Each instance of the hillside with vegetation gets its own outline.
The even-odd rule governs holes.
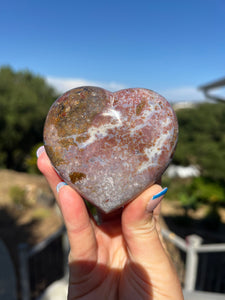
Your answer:
[[[187,208],[194,207],[200,203],[208,203],[214,208],[225,204],[225,135],[225,104],[221,103],[201,103],[192,108],[177,110],[177,114],[179,125],[179,140],[173,163],[177,165],[197,165],[201,172],[201,177],[192,179],[179,184],[179,180],[164,178],[162,182],[170,187],[169,199],[176,199],[182,203]],[[47,84],[43,78],[28,71],[15,71],[9,67],[2,67],[0,70],[0,168],[33,173],[38,172],[36,166],[36,158],[35,153],[37,148],[42,142],[43,127],[46,115],[51,105],[58,96],[55,90]]]
[[[27,164],[27,160],[32,151],[33,147],[37,144],[42,141],[42,133],[44,121],[48,110],[50,106],[56,98],[57,95],[53,88],[47,85],[44,79],[39,76],[35,75],[28,71],[21,71],[15,72],[9,67],[2,67],[0,70],[0,168],[7,168],[21,171],[25,171],[29,170],[29,164]]]
[[[169,187],[167,199],[179,201],[184,210],[186,217],[190,212],[206,206],[204,214],[209,226],[215,227],[219,224],[221,217],[218,212],[218,209],[225,206],[225,153],[224,149],[225,145],[225,103],[199,103],[192,107],[194,108],[181,109],[176,112],[179,124],[179,139],[173,162],[174,164],[186,166],[191,165],[197,166],[200,170],[201,176],[196,178],[191,178],[184,180],[178,178],[172,179],[163,177],[163,184]]]
[[[203,176],[213,181],[217,180],[225,183],[225,128],[225,103],[202,103],[193,108],[177,110],[177,115],[179,123],[179,140],[177,149],[175,154],[174,161],[175,164],[186,165],[198,165]]]

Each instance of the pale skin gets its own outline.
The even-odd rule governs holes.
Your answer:
[[[150,200],[155,195],[162,190],[161,186],[156,184],[151,187],[144,192],[137,198],[128,204],[122,209],[107,215],[101,214],[102,223],[98,226],[88,212],[84,202],[80,196],[70,186],[63,186],[57,194],[56,189],[57,184],[63,180],[55,172],[44,150],[38,158],[38,166],[40,170],[46,178],[55,196],[62,213],[67,230],[70,245],[69,264],[70,275],[69,282],[68,300],[92,300],[96,299],[119,300],[183,300],[182,290],[176,272],[169,256],[163,244],[160,232],[159,220],[160,204],[153,211],[147,211],[146,208]],[[159,197],[157,204],[163,197]]]

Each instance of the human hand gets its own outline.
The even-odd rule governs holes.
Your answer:
[[[155,184],[144,192],[138,197],[123,208],[113,213],[107,215],[101,214],[101,225],[97,225],[88,212],[84,202],[77,192],[67,185],[62,185],[57,194],[56,187],[62,180],[57,174],[51,164],[44,149],[42,147],[39,151],[38,166],[40,170],[44,175],[54,193],[63,216],[67,231],[70,244],[69,265],[70,274],[69,283],[68,299],[73,300],[77,299],[82,300],[104,299],[111,300],[140,300],[145,300],[149,299],[158,300],[182,300],[183,298],[181,287],[175,270],[164,246],[160,234],[159,218],[160,204],[159,204],[163,197],[159,192],[165,193],[160,186]]]

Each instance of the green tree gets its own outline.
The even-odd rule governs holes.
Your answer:
[[[180,110],[176,112],[177,114],[179,125],[179,139],[177,149],[174,158],[174,163],[184,165],[192,164],[199,165],[203,176],[209,178],[214,181],[218,180],[224,183],[225,181],[225,137],[225,104],[221,103],[216,104],[208,103],[198,104],[196,108]]]
[[[47,85],[44,79],[39,76],[37,76],[28,71],[23,71],[15,72],[9,67],[2,67],[0,70],[0,167],[4,167],[19,170],[25,170],[25,160],[34,145],[42,141],[42,132],[45,118],[50,106],[57,97],[57,95],[53,88]]]

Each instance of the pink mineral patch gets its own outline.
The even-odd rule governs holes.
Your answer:
[[[84,198],[106,213],[110,212],[122,206],[137,197],[140,193],[153,184],[161,177],[171,160],[176,146],[178,134],[178,126],[175,114],[169,103],[160,95],[150,90],[140,88],[126,89],[113,93],[97,87],[81,87],[67,92],[54,102],[47,116],[44,131],[44,142],[47,153],[53,165],[60,176]]]

